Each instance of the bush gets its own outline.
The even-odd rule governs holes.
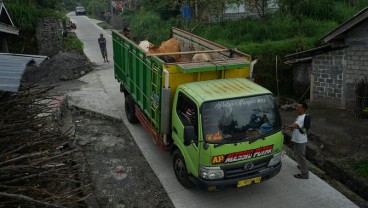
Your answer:
[[[83,54],[83,46],[84,46],[82,42],[76,37],[70,36],[66,37],[64,37],[63,40],[62,47],[63,51],[72,51],[77,52]]]
[[[162,41],[168,39],[170,35],[170,30],[173,25],[171,24],[172,20],[170,21],[162,21],[158,14],[151,12],[143,12],[145,13],[135,14],[137,15],[132,15],[130,25],[131,34],[137,41],[138,42],[146,39],[150,41],[151,43],[159,45]]]
[[[96,17],[100,17],[100,12],[103,12],[109,8],[107,2],[98,0],[94,0],[92,1],[91,1],[87,4],[86,9],[87,13],[91,15]]]
[[[360,161],[357,165],[356,163],[355,169],[359,175],[363,177],[368,178],[368,160],[364,160],[366,161]]]

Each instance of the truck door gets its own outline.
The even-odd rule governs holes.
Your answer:
[[[173,122],[173,137],[177,137],[176,141],[180,141],[178,145],[181,150],[184,157],[185,158],[188,171],[189,172],[195,175],[199,174],[198,173],[198,162],[199,158],[198,139],[198,111],[198,106],[187,96],[183,93],[179,91],[175,112],[176,116],[177,122]],[[184,126],[194,126],[196,136],[193,141],[189,146],[185,146],[183,138],[184,136]]]

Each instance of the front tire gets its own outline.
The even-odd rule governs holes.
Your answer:
[[[131,95],[127,95],[125,98],[125,110],[128,121],[133,124],[138,123],[138,120],[135,114],[135,103]]]
[[[188,189],[192,188],[195,185],[190,181],[186,166],[184,158],[181,153],[179,149],[178,149],[174,151],[173,156],[173,166],[175,174],[177,179],[180,183],[183,186]]]

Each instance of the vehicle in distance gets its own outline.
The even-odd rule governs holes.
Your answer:
[[[81,15],[85,15],[86,13],[86,11],[84,7],[82,6],[77,6],[75,10],[75,12],[76,16]]]

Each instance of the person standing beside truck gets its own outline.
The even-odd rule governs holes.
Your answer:
[[[123,30],[123,35],[129,39],[131,39],[130,33],[130,29],[126,27],[124,27]]]
[[[308,107],[306,103],[304,102],[298,102],[296,105],[296,110],[298,114],[298,116],[296,120],[293,124],[284,126],[285,131],[286,130],[292,130],[292,140],[294,143],[294,154],[298,164],[298,168],[300,169],[301,173],[302,174],[295,174],[294,177],[300,179],[308,179],[309,177],[309,172],[305,155],[308,138],[307,137],[307,133],[303,131],[304,125],[304,120],[306,115],[305,111],[306,111]]]
[[[101,32],[100,37],[98,40],[99,46],[102,54],[103,60],[104,58],[104,63],[107,62],[109,62],[107,54],[106,41],[106,39],[104,38],[102,33]]]

